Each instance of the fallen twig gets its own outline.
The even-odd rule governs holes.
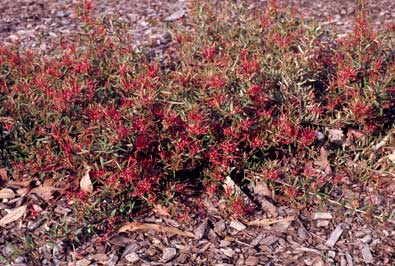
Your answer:
[[[270,225],[275,224],[281,222],[285,222],[294,221],[295,219],[295,217],[293,216],[288,216],[290,217],[279,218],[275,218],[259,219],[248,222],[247,225],[252,226],[259,226]]]
[[[183,236],[193,238],[195,237],[193,233],[185,231],[172,227],[149,223],[144,223],[133,222],[126,224],[119,229],[118,232],[135,231],[147,231],[152,230],[157,232],[161,232],[174,234]]]

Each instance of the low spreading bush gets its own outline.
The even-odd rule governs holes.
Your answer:
[[[14,179],[66,180],[69,185],[66,194],[81,199],[88,205],[100,200],[112,207],[103,207],[103,217],[130,217],[136,205],[169,204],[174,197],[183,194],[190,184],[200,184],[214,197],[231,199],[232,210],[239,214],[243,212],[243,202],[235,192],[221,185],[228,176],[240,185],[263,181],[287,184],[273,186],[277,195],[285,195],[290,200],[302,200],[308,191],[315,192],[357,178],[347,164],[347,160],[390,131],[394,123],[395,71],[393,31],[376,37],[363,10],[357,15],[354,32],[336,41],[329,41],[329,34],[314,24],[296,18],[273,3],[261,13],[254,14],[239,7],[231,7],[228,2],[213,6],[205,1],[196,1],[190,20],[190,30],[176,33],[172,45],[175,60],[173,66],[165,65],[158,59],[147,57],[145,52],[132,49],[122,26],[113,28],[90,17],[87,8],[80,14],[86,25],[73,41],[62,41],[55,56],[47,56],[0,45],[0,120],[1,166],[8,168]],[[338,129],[340,136],[353,136],[353,144],[328,140],[326,132]],[[80,180],[87,173],[95,186],[92,193],[80,189]],[[317,160],[327,160],[329,165],[321,167]],[[368,160],[367,153],[360,155]]]

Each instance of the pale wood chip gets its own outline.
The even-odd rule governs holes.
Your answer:
[[[374,263],[374,259],[372,254],[371,252],[368,244],[362,244],[361,246],[361,250],[362,256],[365,262],[365,263],[370,264]]]
[[[203,238],[207,228],[208,223],[208,219],[205,219],[194,231],[196,241],[197,240],[201,240]]]
[[[343,228],[343,224],[340,224],[336,226],[336,227],[331,233],[328,239],[325,244],[326,246],[331,247],[331,248],[335,246],[336,242],[338,241],[344,230]]]
[[[294,249],[296,250],[294,251],[300,252],[313,253],[319,255],[321,255],[321,252],[319,250],[311,248],[302,247],[298,247]]]
[[[318,213],[314,213],[312,217],[313,220],[329,220],[333,219],[333,215],[332,217],[331,213],[327,212],[316,212]]]
[[[348,266],[353,266],[354,264],[353,263],[353,259],[351,255],[347,252],[346,251],[345,257],[346,255],[347,265]]]
[[[241,231],[246,229],[246,226],[242,223],[237,220],[233,220],[230,224],[229,226],[232,228],[236,229],[237,231]]]
[[[162,259],[161,260],[166,263],[167,262],[168,262],[174,258],[176,256],[177,252],[175,248],[165,248],[163,251]]]
[[[258,200],[262,208],[270,213],[272,216],[277,217],[278,215],[277,207],[263,197],[258,197]]]

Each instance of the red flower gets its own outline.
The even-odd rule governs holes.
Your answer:
[[[213,46],[211,47],[209,47],[203,50],[203,55],[206,60],[210,61],[215,58],[216,54],[215,47]]]
[[[116,130],[117,131],[118,137],[120,140],[124,140],[129,134],[129,128],[125,127],[121,124],[119,124]]]
[[[144,179],[138,182],[134,192],[133,191],[133,196],[141,197],[145,195],[144,194],[151,191],[151,184],[147,178]]]
[[[120,174],[121,179],[126,183],[130,183],[138,178],[138,174],[135,168],[128,167],[128,168],[122,170],[122,172]]]
[[[155,65],[152,64],[148,66],[148,76],[151,77],[151,78],[156,76],[159,71],[159,68]]]
[[[372,112],[372,108],[370,104],[369,103],[365,103],[358,101],[351,104],[350,108],[356,119],[360,122],[362,122],[370,116]]]
[[[266,171],[265,177],[268,179],[278,179],[279,177],[279,172],[277,170],[273,169],[270,169]]]
[[[91,10],[93,7],[92,1],[90,0],[85,0],[84,3],[84,9],[89,10]]]
[[[244,59],[246,60],[242,60],[242,63],[243,73],[248,74],[250,74],[255,73],[259,71],[259,66],[258,62],[254,59]]]
[[[309,129],[303,129],[301,135],[301,141],[304,146],[308,146],[308,145],[312,144],[315,138],[315,132],[313,130]]]
[[[244,213],[245,207],[244,202],[242,198],[243,197],[238,196],[233,200],[232,205],[232,210],[236,216],[242,216]]]
[[[266,140],[261,137],[257,137],[253,138],[250,144],[251,148],[262,148],[265,144]]]
[[[248,90],[248,94],[252,96],[254,96],[258,94],[261,90],[261,87],[258,85],[252,85]]]
[[[211,77],[210,80],[210,86],[216,89],[222,89],[224,87],[226,83],[224,79],[220,77]]]
[[[147,148],[148,148],[149,144],[149,141],[146,136],[142,135],[138,135],[140,136],[137,136],[135,142],[135,146],[137,151],[141,151]]]

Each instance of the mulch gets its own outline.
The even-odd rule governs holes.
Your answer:
[[[138,219],[139,223],[172,227],[173,233],[159,232],[152,230],[132,230],[103,237],[94,237],[77,246],[68,241],[45,243],[26,252],[15,252],[15,247],[21,246],[28,236],[39,243],[40,236],[46,234],[50,224],[61,222],[70,212],[69,203],[61,199],[52,207],[37,198],[30,199],[40,208],[52,216],[38,217],[33,221],[22,221],[3,228],[0,233],[0,256],[17,265],[215,265],[305,265],[313,266],[334,265],[348,266],[359,265],[395,265],[395,222],[383,222],[364,211],[348,206],[339,206],[336,196],[326,206],[319,208],[321,201],[313,197],[311,207],[300,210],[286,206],[271,206],[274,210],[256,210],[244,219],[238,219],[227,214],[223,202],[214,202],[204,196],[195,200],[205,204],[207,212],[193,216],[189,222],[182,222],[172,219],[162,212],[150,213]],[[76,20],[73,7],[77,1],[69,0],[3,0],[0,9],[0,44],[17,44],[24,48],[48,52],[52,49],[51,44],[60,38],[69,36],[81,26]],[[134,45],[139,46],[157,40],[158,47],[173,35],[168,26],[176,26],[179,20],[188,16],[189,0],[143,0],[139,1],[121,0],[99,0],[94,2],[94,14],[106,17],[115,16],[129,23]],[[282,4],[298,9],[301,17],[312,18],[333,26],[337,35],[341,36],[351,31],[353,18],[356,8],[355,1],[347,0],[280,0]],[[371,18],[376,28],[383,29],[386,24],[395,22],[395,0],[368,0]],[[385,200],[385,195],[395,195],[395,186],[390,186],[381,191],[372,192],[372,188],[356,189],[344,193],[350,199],[373,200],[379,209],[390,202]],[[0,213],[11,206],[17,207],[22,204],[22,196],[0,202]],[[265,5],[267,1],[248,0],[251,9]],[[273,224],[253,225],[248,223],[257,219],[266,223],[271,217]],[[10,187],[16,194],[23,186]],[[188,233],[189,237],[178,234],[179,230]]]

